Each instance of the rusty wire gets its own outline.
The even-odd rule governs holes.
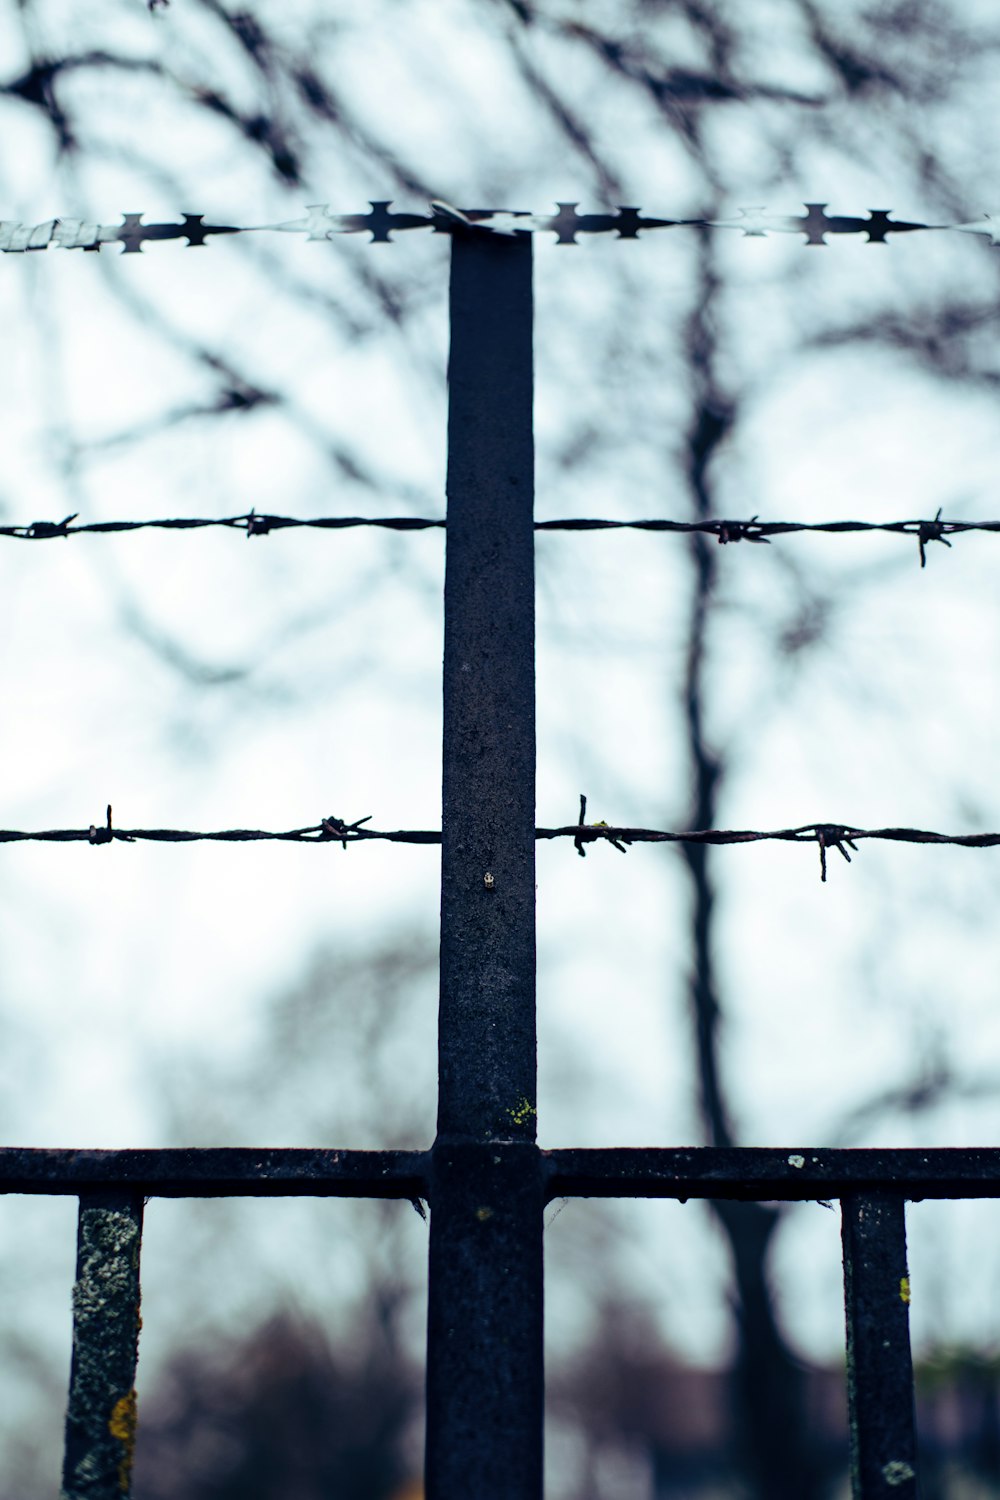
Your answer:
[[[578,517],[534,521],[535,531],[593,531],[623,529],[670,533],[700,533],[714,536],[720,544],[769,544],[773,537],[804,533],[842,534],[879,532],[913,537],[918,543],[921,567],[926,565],[926,546],[932,541],[951,547],[948,537],[966,532],[1000,532],[1000,520],[968,521],[943,519],[940,508],[933,519],[910,519],[879,522],[839,520],[817,522],[761,521],[756,514],[748,519],[713,519],[695,521],[655,518],[624,520]],[[369,527],[406,531],[446,528],[444,518],[333,516],[304,518],[251,511],[227,517],[181,517],[80,522],[76,512],[57,522],[42,520],[26,524],[0,525],[0,536],[21,540],[48,540],[90,533],[127,533],[147,529],[174,530],[230,529],[243,532],[248,538],[294,528],[329,530]]]
[[[859,842],[866,840],[975,848],[1000,847],[1000,833],[949,834],[907,827],[860,828],[849,824],[821,822],[774,830],[721,829],[674,831],[608,825],[604,822],[585,823],[586,797],[582,797],[579,822],[561,827],[535,827],[536,840],[571,839],[581,857],[586,853],[585,845],[605,841],[624,853],[634,843],[668,843],[728,845],[778,841],[817,845],[819,851],[822,881],[827,879],[827,850],[836,849],[849,864]],[[116,842],[186,843],[203,841],[233,843],[275,841],[308,844],[339,843],[344,850],[350,842],[380,841],[416,845],[440,845],[441,830],[381,830],[364,827],[371,815],[350,823],[332,814],[315,824],[283,831],[240,828],[217,831],[199,831],[176,829],[119,828],[112,824],[112,809],[108,805],[105,822],[88,828],[33,831],[0,829],[0,842],[87,843],[94,846]]]

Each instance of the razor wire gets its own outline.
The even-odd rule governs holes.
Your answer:
[[[986,238],[993,247],[1000,243],[1000,211],[984,213],[977,221],[938,223],[892,218],[893,210],[868,210],[865,215],[828,214],[826,202],[805,203],[805,214],[774,214],[761,206],[743,207],[727,217],[646,217],[638,207],[619,206],[612,212],[580,212],[577,202],[557,202],[555,213],[539,214],[521,210],[457,209],[442,200],[431,200],[428,212],[392,212],[392,200],[370,200],[367,213],[339,213],[326,204],[308,205],[304,217],[273,223],[238,225],[207,222],[203,214],[183,213],[180,222],[144,222],[144,213],[125,213],[120,224],[105,224],[76,217],[55,217],[33,225],[0,219],[0,249],[5,253],[25,253],[54,247],[97,252],[105,245],[120,244],[124,254],[139,253],[147,242],[181,240],[190,248],[203,247],[218,236],[270,233],[303,235],[308,241],[329,241],[343,235],[369,234],[371,243],[389,243],[395,233],[423,229],[445,234],[466,233],[512,236],[522,234],[554,234],[557,245],[577,244],[579,237],[610,233],[626,241],[652,231],[685,228],[734,231],[745,237],[762,238],[772,234],[801,236],[808,247],[823,247],[829,236],[863,235],[867,243],[885,244],[892,235],[920,232],[955,232]]]

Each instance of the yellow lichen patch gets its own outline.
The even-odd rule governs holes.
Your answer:
[[[516,1125],[524,1125],[536,1116],[537,1111],[527,1098],[523,1098],[516,1107],[508,1110],[508,1115]]]
[[[904,1275],[900,1280],[899,1287],[899,1295],[901,1300],[904,1304],[909,1305],[911,1300],[910,1280],[908,1275]]]
[[[893,1460],[883,1466],[882,1473],[888,1485],[892,1487],[897,1487],[916,1477],[914,1469],[905,1461]]]
[[[129,1492],[136,1439],[137,1419],[137,1397],[134,1389],[115,1403],[108,1425],[110,1434],[123,1444],[123,1453],[119,1466],[118,1483],[122,1494]]]

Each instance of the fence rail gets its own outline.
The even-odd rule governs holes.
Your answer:
[[[649,1199],[824,1202],[858,1194],[886,1193],[911,1201],[1000,1197],[1000,1148],[825,1148],[794,1146],[777,1148],[639,1147],[538,1149],[533,1169],[539,1171],[543,1199],[640,1197]],[[433,1195],[434,1150],[390,1150],[232,1147],[224,1148],[142,1148],[114,1150],[0,1147],[0,1193],[62,1196],[101,1190],[130,1191],[147,1198],[230,1197],[356,1197],[426,1201]]]

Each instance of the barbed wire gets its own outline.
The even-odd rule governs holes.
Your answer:
[[[21,540],[46,540],[88,533],[126,533],[145,529],[188,530],[223,528],[242,531],[248,537],[266,535],[272,531],[291,528],[344,529],[359,527],[377,527],[402,531],[443,528],[445,520],[414,517],[370,517],[348,516],[300,518],[251,512],[227,517],[182,517],[81,522],[76,524],[79,513],[74,513],[57,522],[38,521],[25,525],[0,525],[0,535]]]
[[[833,534],[882,532],[913,537],[918,543],[921,567],[926,566],[926,544],[937,541],[950,548],[949,536],[965,532],[1000,532],[1000,520],[964,521],[942,519],[940,508],[932,520],[913,519],[879,522],[844,520],[817,522],[762,521],[755,515],[748,520],[714,519],[693,522],[655,518],[624,520],[593,518],[568,518],[534,521],[535,531],[587,531],[631,529],[653,532],[698,533],[715,536],[720,544],[738,543],[769,544],[772,537],[808,532]],[[48,540],[88,533],[124,533],[147,529],[182,530],[221,528],[242,531],[249,538],[288,528],[339,529],[374,527],[405,531],[446,528],[444,518],[339,516],[335,517],[303,518],[251,512],[222,518],[186,517],[78,522],[76,512],[58,522],[40,521],[18,525],[0,525],[0,536],[22,540]]]
[[[580,857],[586,857],[586,845],[605,841],[623,853],[634,843],[677,843],[721,846],[775,841],[817,845],[820,857],[821,881],[827,881],[827,850],[836,849],[849,864],[859,842],[869,840],[982,849],[1000,846],[1000,833],[949,834],[907,827],[860,828],[849,824],[821,822],[774,830],[721,829],[674,831],[608,825],[605,821],[586,823],[586,797],[582,796],[579,822],[559,827],[535,827],[536,840],[571,839]],[[378,841],[416,845],[436,845],[442,842],[441,830],[382,830],[366,828],[370,815],[350,823],[332,815],[312,825],[284,831],[239,828],[217,831],[171,829],[115,828],[109,804],[105,824],[92,824],[89,828],[34,831],[0,829],[0,842],[87,843],[91,845],[144,842],[163,843],[218,842],[232,843],[277,841],[304,844],[339,843],[344,850],[351,843]],[[495,889],[495,876],[485,889]]]
[[[714,535],[720,544],[747,542],[754,544],[769,544],[772,537],[800,533],[846,534],[879,532],[909,536],[917,539],[921,567],[926,567],[926,546],[931,542],[939,542],[950,548],[948,536],[967,531],[1000,532],[1000,521],[945,521],[940,507],[933,519],[914,519],[880,522],[848,520],[815,522],[760,521],[756,514],[748,520],[714,519],[694,522],[654,519],[624,521],[580,518],[535,522],[535,530],[563,530],[580,531],[630,528],[639,530]]]
[[[184,213],[179,222],[144,223],[143,213],[123,214],[121,224],[103,224],[74,217],[58,217],[33,225],[0,219],[0,250],[7,254],[46,250],[49,246],[98,252],[103,245],[120,244],[125,254],[140,252],[147,241],[183,240],[189,248],[205,246],[211,238],[238,234],[297,233],[312,241],[327,241],[343,235],[368,233],[372,243],[388,243],[395,233],[425,228],[437,233],[554,234],[558,245],[576,244],[579,236],[611,233],[622,239],[634,239],[649,231],[691,227],[733,231],[757,239],[772,234],[801,235],[807,247],[825,246],[828,236],[863,235],[868,243],[884,244],[892,234],[949,231],[986,237],[992,246],[1000,243],[1000,212],[986,213],[977,221],[938,223],[892,219],[892,210],[869,210],[865,216],[828,214],[826,203],[806,203],[804,215],[777,215],[760,206],[742,207],[729,217],[645,217],[638,207],[619,206],[612,212],[579,213],[577,202],[557,202],[555,213],[480,209],[459,210],[440,200],[431,200],[428,212],[391,212],[391,200],[370,201],[367,213],[334,213],[328,204],[310,205],[302,218],[277,223],[242,225],[206,223],[204,215]]]

